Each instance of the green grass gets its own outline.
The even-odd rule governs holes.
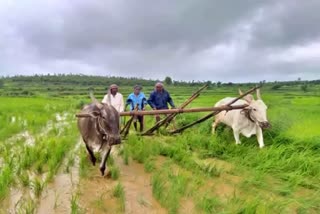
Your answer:
[[[179,173],[179,171],[175,172],[170,167],[161,169],[152,176],[152,191],[154,196],[162,205],[168,209],[169,213],[177,213],[179,206],[180,199],[185,195],[188,187],[188,178],[183,173]]]
[[[45,182],[44,182],[37,178],[36,178],[32,181],[31,181],[30,185],[36,198],[39,198],[40,197],[43,190],[45,186]]]
[[[231,129],[222,125],[218,127],[215,136],[210,135],[212,119],[187,130],[181,135],[169,136],[167,131],[162,129],[152,137],[143,137],[130,134],[121,151],[124,164],[128,165],[131,160],[142,164],[146,172],[150,173],[153,196],[171,213],[179,213],[182,199],[187,198],[195,202],[196,212],[203,213],[286,213],[294,211],[298,213],[320,213],[320,158],[319,154],[320,148],[320,94],[318,85],[311,85],[306,93],[301,90],[300,85],[290,85],[274,90],[271,84],[266,84],[262,89],[262,96],[268,107],[268,118],[272,125],[272,129],[264,131],[265,148],[259,149],[255,136],[249,139],[241,137],[242,145],[235,145]],[[20,86],[34,94],[29,97],[0,97],[0,155],[2,164],[0,168],[0,202],[7,197],[12,186],[30,188],[39,197],[46,183],[51,181],[61,167],[62,162],[66,159],[66,173],[74,163],[75,155],[71,152],[79,139],[74,114],[84,104],[89,103],[87,86],[72,87],[60,85],[48,86],[49,90],[42,85],[30,85]],[[205,91],[187,108],[212,106],[220,99],[227,96],[237,97],[237,86],[212,87]],[[186,100],[197,87],[181,87],[169,86],[169,90],[177,106]],[[91,168],[85,149],[81,148],[79,154],[80,162],[79,169],[81,178],[86,178]],[[192,114],[181,114],[176,117],[176,126],[182,126],[195,120],[208,113],[194,113]],[[113,191],[113,196],[117,197],[121,213],[125,208],[125,196],[123,186],[119,183]],[[213,184],[219,185],[220,183],[234,187],[235,191],[233,195],[222,196],[216,193]],[[25,145],[26,138],[7,140],[13,136],[26,130],[35,139],[35,145]],[[108,161],[108,166],[111,172],[111,178],[115,180],[119,178],[120,172],[112,157]],[[70,112],[65,121],[70,124],[61,128],[57,125],[56,113]],[[33,213],[38,205],[25,201],[20,213]],[[74,195],[71,201],[71,209],[75,213],[82,211],[78,205],[78,196]],[[6,84],[6,91],[0,91],[1,94],[14,94],[14,82]],[[97,98],[101,99],[105,91],[104,86],[100,85],[94,88]],[[125,98],[132,91],[131,86],[125,86],[120,89]],[[231,171],[215,163],[215,159],[233,166]],[[154,117],[145,116],[146,126],[151,127],[154,123]],[[159,167],[159,155],[166,161]],[[153,89],[149,86],[144,88],[146,94]],[[46,132],[50,120],[53,128]],[[45,181],[39,180],[43,175],[48,175]],[[40,177],[39,178],[29,177],[29,173]],[[242,86],[243,91],[249,88]],[[267,197],[271,194],[275,199]],[[207,160],[213,161],[208,165]]]
[[[205,213],[217,213],[221,205],[221,203],[218,198],[212,197],[210,197],[206,195],[201,198],[200,199],[197,205],[198,209],[202,210]]]
[[[73,193],[75,194],[72,194],[70,202],[71,203],[70,207],[71,205],[71,214],[76,214],[81,213],[81,206],[80,208],[79,203],[78,201],[79,197],[77,193]]]
[[[119,183],[114,187],[112,196],[119,199],[120,208],[120,211],[124,212],[125,208],[125,193],[124,188],[121,183]]]

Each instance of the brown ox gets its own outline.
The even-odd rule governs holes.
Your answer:
[[[91,93],[91,98],[93,101],[93,103],[84,107],[81,112],[78,116],[78,127],[89,154],[92,164],[95,165],[96,159],[94,155],[94,151],[101,151],[101,158],[100,169],[102,176],[104,175],[106,162],[109,156],[111,150],[111,146],[117,144],[121,144],[119,125],[119,114],[113,106],[101,103],[96,100]]]

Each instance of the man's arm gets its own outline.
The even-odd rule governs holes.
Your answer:
[[[103,99],[102,102],[103,103],[108,104],[108,94],[106,94]]]
[[[173,101],[169,93],[170,92],[166,92],[168,93],[168,99],[167,100],[171,107],[174,108],[175,108],[174,102]]]
[[[118,94],[121,96],[119,96],[120,102],[120,107],[119,108],[120,112],[123,112],[124,110],[124,103],[122,94]]]
[[[150,108],[155,109],[154,99],[154,95],[153,91],[150,95],[149,100],[148,98],[147,103],[152,107]]]
[[[132,105],[133,107],[133,102],[130,95],[129,95],[126,101],[125,110],[129,104],[130,106],[131,104],[130,110],[134,109],[133,108]]]

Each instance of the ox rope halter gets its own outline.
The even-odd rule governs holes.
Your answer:
[[[100,117],[102,116],[98,116],[97,118],[96,116],[96,124],[97,130],[96,130],[98,135],[102,135],[102,138],[108,142],[109,142],[110,139],[116,139],[116,136],[112,134],[108,134],[107,132],[102,125],[102,124],[101,120],[104,119]]]
[[[256,118],[252,117],[251,112],[252,112],[252,108],[248,108],[250,109],[245,109],[241,110],[241,114],[244,114],[245,116],[246,117],[252,122],[258,125],[262,128],[264,129],[265,128],[271,127],[270,124],[265,125],[265,123],[263,122],[258,121]]]
[[[249,109],[245,109],[241,110],[241,114],[244,114],[246,118],[248,118],[251,122],[256,123],[260,123],[260,122],[254,119],[251,114],[252,110],[251,108],[247,108]]]

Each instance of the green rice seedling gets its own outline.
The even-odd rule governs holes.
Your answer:
[[[0,202],[6,196],[9,190],[10,186],[13,181],[13,172],[11,167],[6,165],[2,169],[1,167],[0,182]]]
[[[34,195],[38,198],[40,197],[43,190],[45,186],[45,182],[42,182],[40,179],[36,178],[33,181],[32,180],[30,185],[33,190]]]
[[[23,199],[23,200],[19,202],[18,206],[16,208],[16,212],[19,214],[34,214],[36,211],[37,204],[36,206],[36,201],[31,198],[26,198],[28,199]]]
[[[113,166],[115,161],[114,160],[113,156],[110,154],[107,161],[107,165],[109,166]]]
[[[122,156],[123,161],[125,165],[128,165],[129,163],[129,145],[126,145],[122,147],[121,148],[118,154]]]
[[[201,170],[205,173],[212,177],[219,177],[221,173],[221,169],[220,171],[215,165],[211,164],[207,164],[203,166],[201,166]]]
[[[120,171],[116,166],[112,166],[111,168],[110,166],[111,177],[113,180],[117,180],[118,179],[120,175]]]
[[[113,192],[113,196],[119,199],[120,201],[120,210],[123,212],[125,209],[125,194],[123,186],[122,187],[121,183],[119,183],[114,187]]]
[[[126,150],[123,155],[123,160],[125,165],[129,165],[129,154]]]
[[[197,203],[196,207],[200,210],[205,213],[217,213],[221,206],[221,203],[218,198],[207,196],[209,195],[204,195],[206,196],[201,197]]]
[[[21,183],[23,187],[29,187],[30,185],[30,179],[28,173],[20,173],[19,177],[20,181],[20,183]]]
[[[77,193],[73,193],[75,194],[72,194],[71,199],[71,214],[77,214],[81,212],[81,209],[78,203],[78,201],[79,197]]]
[[[113,192],[113,196],[117,198],[119,198],[123,196],[124,194],[124,189],[122,185],[120,184],[122,183],[119,183],[114,187]]]
[[[36,172],[39,174],[42,174],[43,172],[43,167],[42,163],[38,161],[35,165]]]
[[[102,193],[98,198],[98,199],[93,202],[95,207],[96,207],[102,211],[105,212],[109,211],[108,210],[104,203],[105,198],[104,200],[105,193]]]
[[[68,166],[70,167],[74,165],[75,160],[75,156],[73,152],[72,154],[70,154],[68,158],[67,165]]]
[[[165,184],[164,180],[161,178],[160,173],[155,173],[152,177],[152,190],[153,194],[156,199],[160,200],[161,197],[162,199],[163,189],[163,188]]]
[[[79,169],[79,173],[82,178],[83,176],[83,178],[88,176],[90,165],[86,152],[83,149],[80,153],[80,158]]]
[[[155,162],[153,158],[149,158],[145,161],[144,166],[144,170],[149,173],[155,170],[156,166],[155,168]]]
[[[162,205],[168,209],[169,213],[176,213],[180,205],[180,200],[185,194],[188,187],[188,180],[186,176],[182,174],[174,174],[170,168],[167,168],[162,170],[155,173],[152,177],[152,191],[154,196]]]

